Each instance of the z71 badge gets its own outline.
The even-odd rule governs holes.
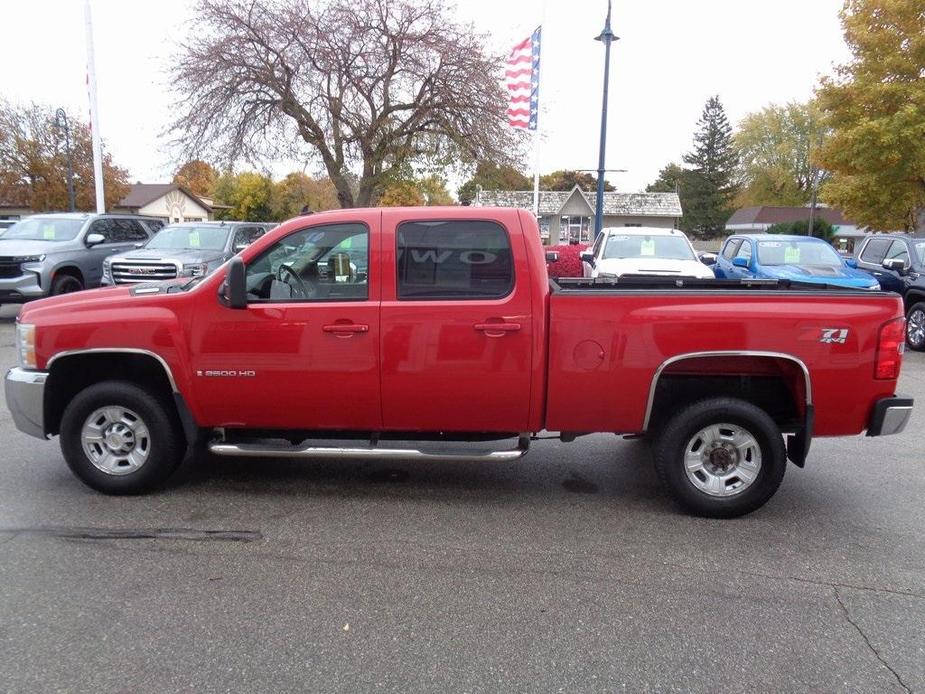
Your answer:
[[[849,331],[848,329],[842,328],[823,328],[820,340],[821,343],[830,344],[845,344]]]

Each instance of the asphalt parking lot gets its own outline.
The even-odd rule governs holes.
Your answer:
[[[108,498],[83,487],[67,470],[55,441],[41,442],[16,431],[4,406],[0,416],[0,691],[172,692],[277,691],[809,691],[856,692],[925,691],[925,443],[921,434],[925,399],[925,354],[909,354],[900,389],[919,398],[919,409],[904,435],[879,439],[816,440],[806,470],[790,467],[781,489],[768,506],[747,518],[719,522],[680,515],[660,490],[643,445],[609,436],[594,436],[569,444],[544,440],[516,464],[390,464],[205,459],[187,463],[167,491],[139,498]],[[13,306],[0,309],[0,366],[14,365]]]

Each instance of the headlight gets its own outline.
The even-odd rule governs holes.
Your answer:
[[[205,263],[198,263],[194,264],[184,264],[181,272],[179,276],[182,277],[200,277],[205,275],[208,271],[208,265]]]
[[[597,276],[599,278],[619,279],[619,275],[617,274],[605,272],[599,272]]]
[[[35,369],[37,365],[35,346],[35,335],[36,329],[34,325],[28,324],[16,323],[16,341],[20,367],[26,369]]]
[[[12,258],[14,262],[24,263],[43,262],[46,256],[43,254],[40,255],[24,256]]]

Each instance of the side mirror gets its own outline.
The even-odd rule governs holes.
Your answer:
[[[854,258],[849,258],[845,259],[845,265],[849,268],[853,269],[857,269],[858,267],[858,263],[856,259]]]
[[[545,258],[547,263],[556,263],[559,259],[559,251],[547,251],[545,254]]]
[[[888,270],[903,274],[907,271],[907,265],[906,261],[898,258],[894,258],[892,259],[887,259],[882,262],[882,267]]]
[[[229,307],[233,309],[241,309],[246,308],[247,304],[245,265],[242,259],[236,256],[229,261],[228,272],[226,279],[222,286],[222,297]]]
[[[733,258],[732,263],[735,267],[747,268],[749,267],[749,263],[748,259],[740,257],[735,257],[737,258]]]
[[[96,233],[91,233],[86,236],[85,240],[85,244],[89,247],[101,244],[105,242],[105,238],[102,234]]]
[[[585,251],[580,254],[580,258],[582,262],[585,262],[592,266],[595,264],[593,252]]]
[[[717,260],[717,254],[708,252],[702,252],[698,254],[700,262],[706,265],[714,265]]]

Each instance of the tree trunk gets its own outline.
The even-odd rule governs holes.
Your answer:
[[[356,206],[351,187],[350,181],[337,170],[332,170],[332,167],[326,167],[328,172],[329,177],[336,190],[338,201],[342,208],[351,208]]]
[[[916,209],[916,226],[914,234],[917,236],[925,236],[925,207],[921,207]]]

